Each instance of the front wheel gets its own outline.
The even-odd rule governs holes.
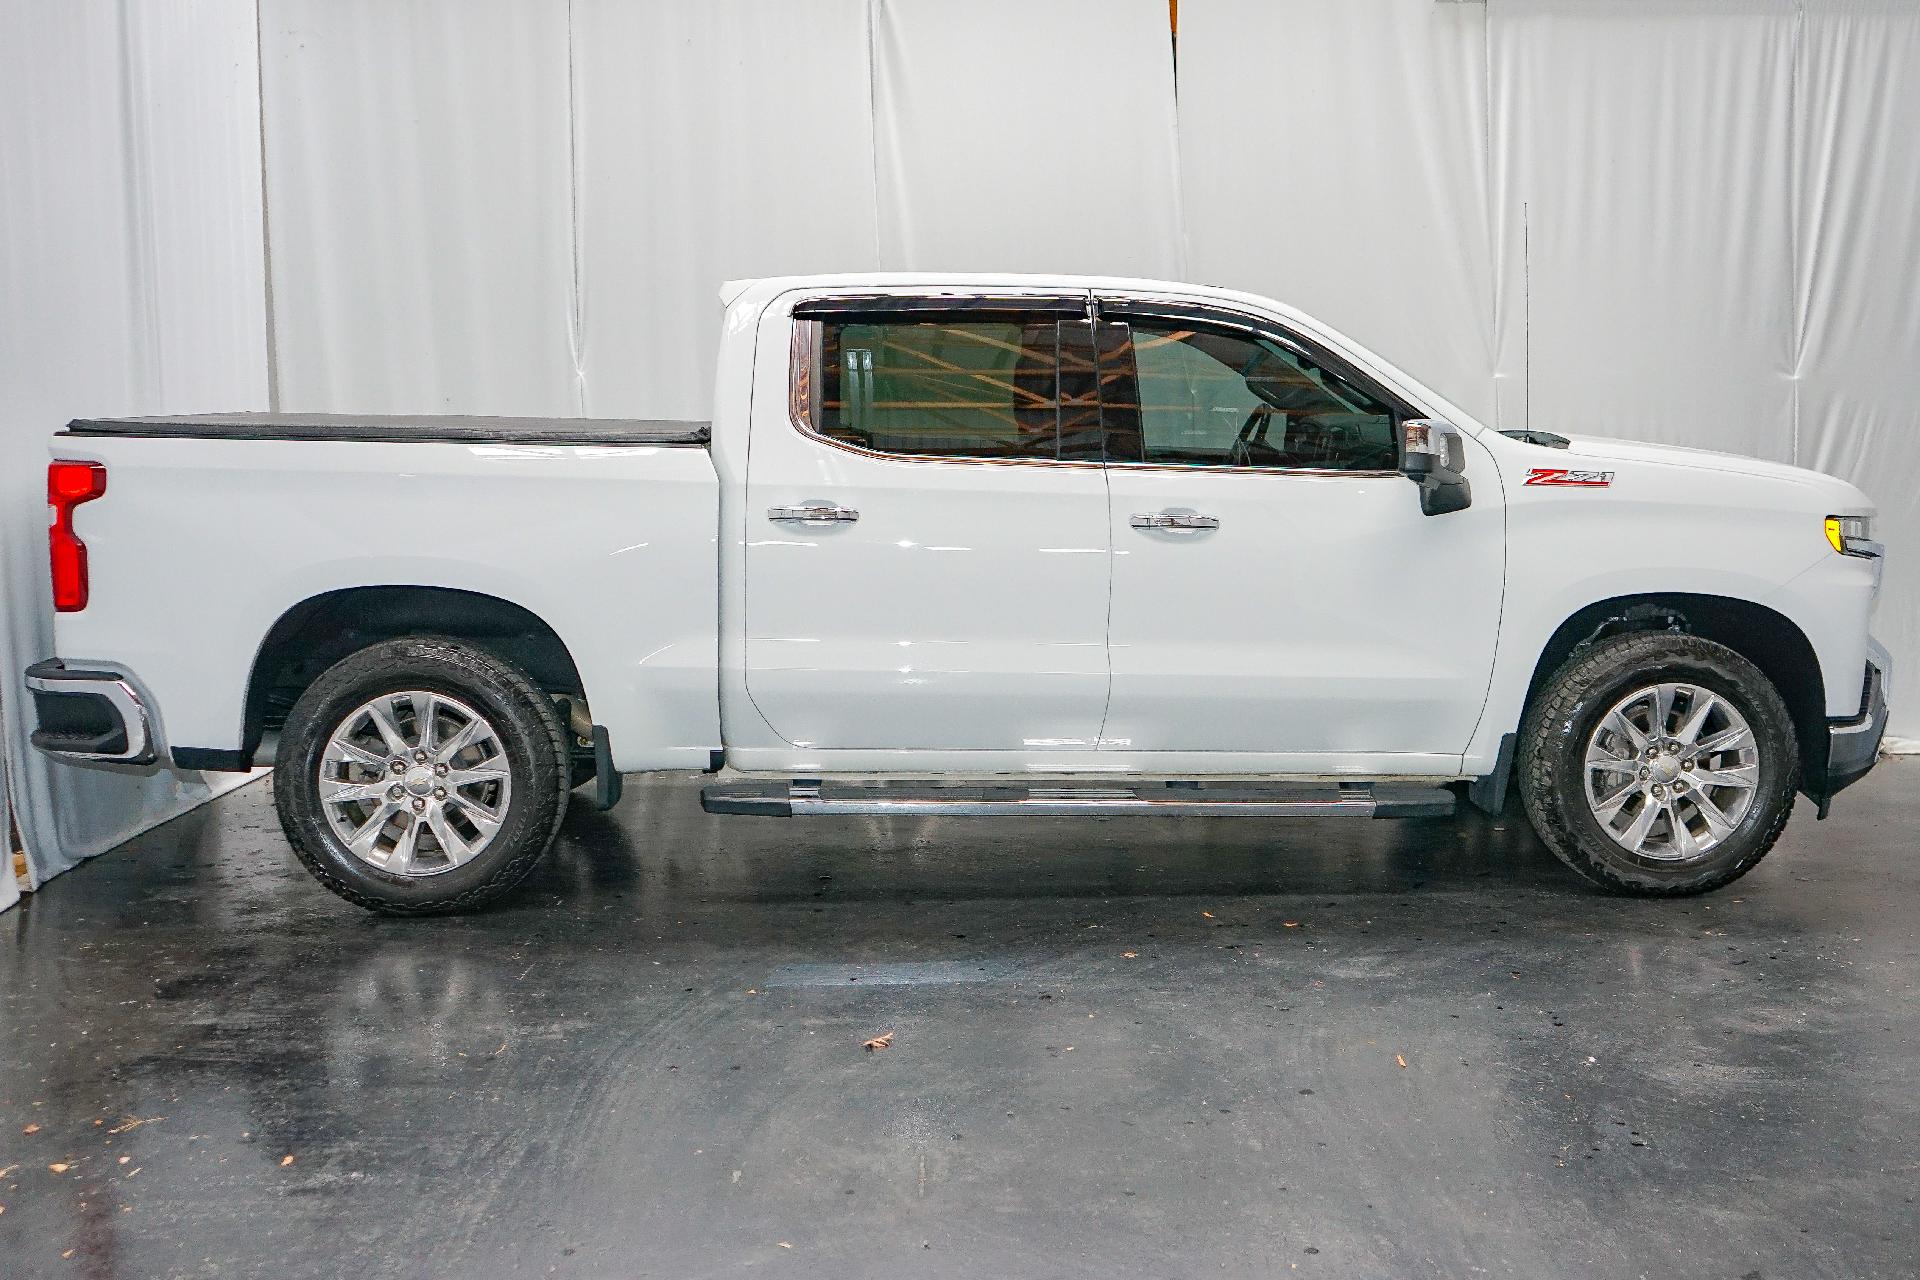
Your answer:
[[[1528,816],[1543,842],[1576,872],[1610,889],[1645,896],[1679,896],[1718,889],[1749,871],[1773,846],[1791,813],[1798,774],[1797,744],[1790,715],[1776,688],[1752,663],[1723,645],[1682,633],[1641,633],[1607,639],[1575,653],[1542,687],[1522,726],[1518,780]]]
[[[472,908],[499,896],[521,882],[554,839],[566,808],[570,780],[567,742],[553,703],[517,668],[457,640],[415,637],[375,644],[343,659],[323,673],[295,704],[282,732],[276,758],[275,797],[282,825],[299,859],[323,886],[361,907],[388,914],[421,915]]]

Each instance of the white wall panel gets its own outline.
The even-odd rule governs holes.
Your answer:
[[[37,881],[209,796],[201,777],[156,770],[140,775],[52,763],[26,746],[31,706],[17,682],[20,668],[53,652],[45,544],[47,437],[74,416],[265,407],[266,375],[254,17],[252,0],[204,0],[167,6],[45,0],[0,9],[0,281],[0,587],[0,670],[5,670],[7,781]],[[204,548],[160,548],[155,555],[197,558]]]
[[[776,5],[747,0],[639,5],[622,0],[574,0],[572,33],[579,245],[580,346],[586,413],[605,416],[707,417],[720,319],[718,284],[729,279],[776,274],[870,270],[879,267],[866,0]]]
[[[567,10],[554,0],[261,0],[262,86],[278,402],[285,410],[576,414],[582,407],[574,337]]]
[[[1377,350],[1473,413],[1493,422],[1496,336],[1494,260],[1486,146],[1486,6],[1418,0],[1191,0],[1180,7],[1179,148],[1191,275],[1195,280],[1267,294],[1311,313]]]
[[[1490,7],[1493,84],[1491,135],[1505,280],[1501,373],[1522,380],[1524,419],[1501,423],[1723,449],[1789,462],[1793,453],[1789,121],[1794,31],[1793,0],[1500,0]]]
[[[1881,509],[1878,537],[1893,548],[1874,628],[1898,660],[1890,733],[1920,740],[1920,354],[1920,237],[1915,230],[1920,207],[1920,8],[1900,0],[1819,0],[1803,17],[1795,119],[1797,260],[1799,463],[1843,476],[1863,488]]]
[[[1178,203],[1170,32],[1164,0],[971,0],[873,0],[875,134],[882,266],[891,269],[1070,272],[1176,277],[1184,272]]]

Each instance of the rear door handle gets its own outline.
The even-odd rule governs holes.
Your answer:
[[[1156,513],[1136,513],[1130,516],[1130,526],[1139,529],[1180,530],[1211,530],[1220,528],[1220,520],[1213,516],[1190,512],[1163,511]]]
[[[823,503],[789,506],[774,506],[768,510],[768,519],[779,522],[810,524],[851,523],[858,520],[860,514],[856,509]]]

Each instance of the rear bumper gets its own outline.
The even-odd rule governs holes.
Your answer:
[[[57,658],[32,664],[25,672],[25,684],[34,701],[37,723],[28,740],[34,747],[51,756],[67,760],[138,765],[154,762],[158,753],[153,717],[147,704],[136,688],[121,673],[70,667]]]
[[[1829,744],[1826,777],[1821,802],[1823,813],[1828,799],[1869,772],[1876,762],[1887,719],[1890,693],[1891,657],[1878,641],[1870,641],[1860,713],[1845,720],[1828,722]]]

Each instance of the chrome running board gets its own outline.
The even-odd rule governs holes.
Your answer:
[[[780,817],[831,816],[936,815],[969,817],[1154,815],[1171,816],[1404,818],[1452,816],[1456,797],[1444,787],[1391,783],[1281,783],[1170,780],[1115,783],[1109,781],[1029,783],[1018,781],[841,781],[804,779],[719,782],[703,788],[702,805],[708,813]]]

